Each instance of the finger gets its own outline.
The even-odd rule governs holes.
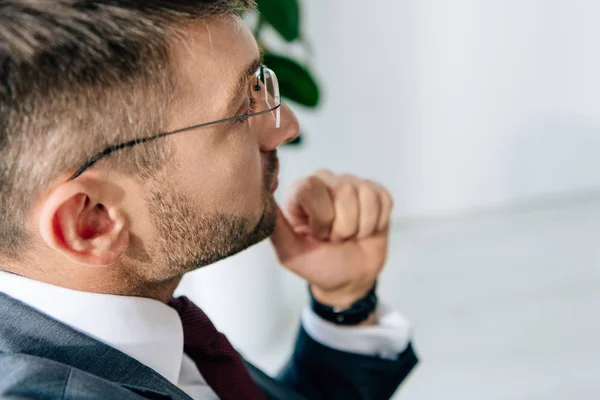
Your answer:
[[[351,239],[357,235],[359,227],[360,210],[357,186],[358,186],[359,179],[355,176],[347,174],[343,175],[335,175],[328,170],[319,170],[313,173],[326,183],[330,187],[330,191],[333,195],[335,218],[332,226],[330,238],[334,241],[341,241]]]
[[[277,205],[277,220],[275,228],[270,237],[271,242],[281,263],[284,264],[289,260],[295,257],[303,251],[302,242],[301,238],[298,237],[293,228],[281,210]]]
[[[394,205],[393,199],[389,191],[382,185],[376,182],[372,182],[373,186],[377,188],[381,205],[381,211],[377,227],[377,231],[381,232],[385,231],[389,229],[392,210]]]
[[[358,187],[359,209],[359,223],[357,237],[360,239],[370,236],[377,231],[382,210],[382,206],[378,188],[369,181],[365,180],[360,183]]]
[[[330,238],[334,241],[339,241],[348,240],[356,236],[359,228],[359,220],[360,214],[358,192],[356,187],[353,181],[349,179],[339,180],[330,190],[333,194],[333,198],[335,217],[333,221]]]
[[[313,172],[312,176],[315,176],[319,178],[330,186],[333,186],[334,180],[338,179],[337,178],[330,170],[326,169],[320,169]]]
[[[327,184],[317,177],[312,176],[298,182],[293,188],[286,203],[286,209],[290,216],[291,224],[297,233],[308,233],[315,237],[323,240],[329,238],[333,220],[334,220],[334,209],[333,200],[328,188]]]

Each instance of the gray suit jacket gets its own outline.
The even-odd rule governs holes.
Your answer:
[[[116,349],[94,339],[59,322],[0,292],[0,399],[75,399],[96,400],[121,399],[126,400],[159,399],[190,400],[189,396],[156,372]],[[395,360],[386,360],[336,351],[321,345],[313,340],[301,328],[295,350],[289,362],[277,378],[271,378],[251,365],[247,365],[252,376],[269,399],[288,400],[325,399],[388,399],[418,361],[411,346]]]

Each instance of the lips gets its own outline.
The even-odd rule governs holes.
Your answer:
[[[271,193],[274,193],[277,189],[279,185],[278,177],[276,176],[271,185],[270,189]]]

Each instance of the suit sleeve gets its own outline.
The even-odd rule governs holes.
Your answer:
[[[383,358],[375,355],[368,355],[337,350],[316,341],[301,326],[296,342],[295,348],[292,356],[279,375],[278,380],[294,389],[309,399],[348,400],[380,400],[389,399],[419,361],[410,342],[403,351],[394,357]]]

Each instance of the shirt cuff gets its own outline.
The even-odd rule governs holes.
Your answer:
[[[302,311],[302,326],[312,339],[335,350],[370,356],[375,356],[387,359],[395,359],[408,348],[412,332],[412,326],[401,314],[380,303],[375,312],[376,324],[367,326],[340,326],[327,321],[318,316],[309,306]]]

